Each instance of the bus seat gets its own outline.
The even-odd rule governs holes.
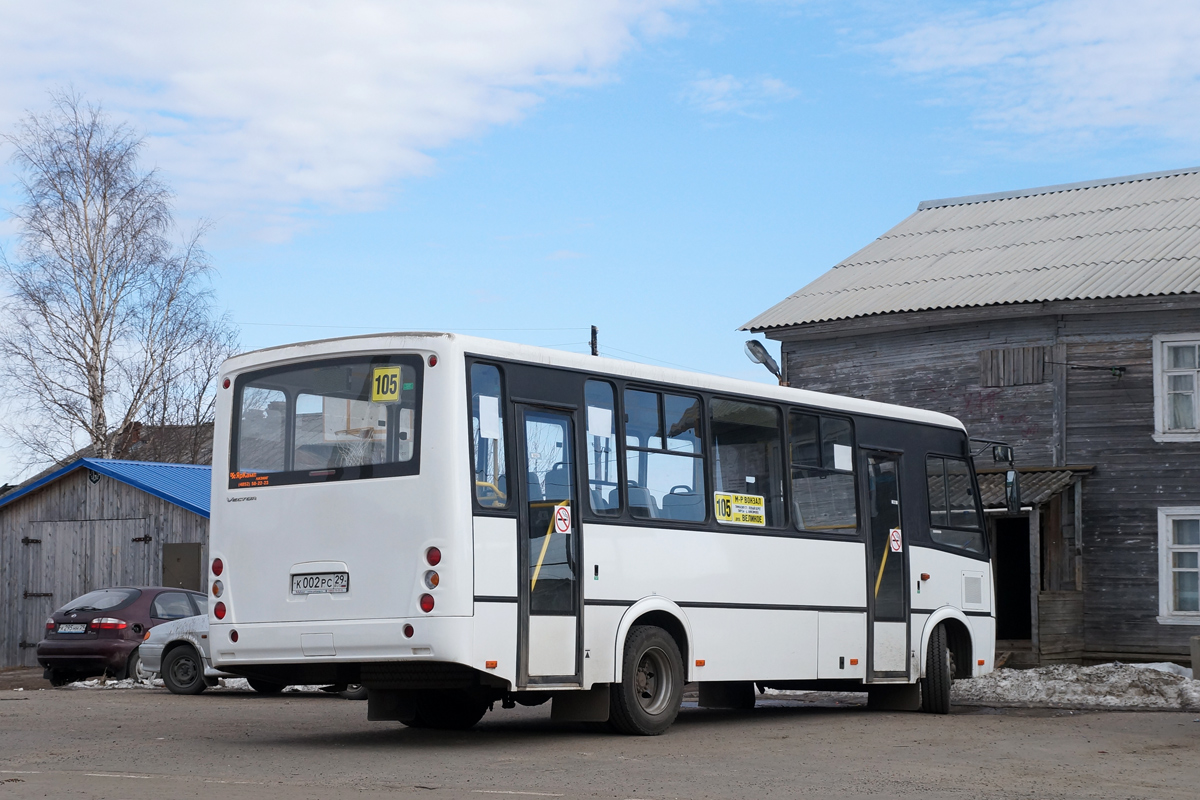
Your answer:
[[[530,470],[527,474],[528,494],[529,494],[528,501],[533,502],[540,501],[544,499],[541,483],[536,473]]]
[[[703,520],[705,513],[704,505],[702,496],[696,492],[678,493],[673,492],[662,497],[662,517],[667,519],[697,521]]]
[[[545,499],[556,501],[569,499],[571,478],[568,464],[560,463],[552,468],[546,476],[545,483]]]
[[[657,518],[661,517],[656,503],[649,490],[643,487],[630,485],[628,489],[630,512],[634,517],[651,518]]]

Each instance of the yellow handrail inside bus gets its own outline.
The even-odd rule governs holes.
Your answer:
[[[506,494],[501,490],[498,487],[494,482],[476,480],[475,484],[477,487],[485,487],[490,488],[495,492],[499,499],[506,500]]]
[[[555,515],[552,512],[550,521],[531,581],[531,593],[536,586],[536,582],[540,573],[550,540],[552,534],[554,530]],[[554,504],[555,508],[569,505],[569,501],[565,500],[558,503]],[[530,504],[531,506],[540,505],[545,506],[545,502],[540,504]]]
[[[890,549],[890,545],[885,545],[884,551],[875,585],[874,593],[874,597],[877,598],[880,589],[882,578],[888,555]]]

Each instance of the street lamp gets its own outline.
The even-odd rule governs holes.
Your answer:
[[[752,361],[763,365],[777,378],[780,385],[785,386],[787,385],[781,373],[779,365],[766,349],[761,342],[754,340],[748,340],[745,344],[745,352],[748,358]]]

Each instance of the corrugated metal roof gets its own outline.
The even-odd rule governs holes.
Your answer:
[[[1020,487],[1023,506],[1038,506],[1048,501],[1051,497],[1091,472],[1092,467],[1064,467],[1060,469],[1039,469],[1020,471]],[[981,500],[984,508],[992,509],[1005,507],[1005,471],[989,471],[979,471],[977,477]],[[952,477],[951,488],[955,488]]]
[[[211,467],[207,465],[177,464],[90,458],[81,458],[46,476],[0,497],[0,508],[78,469],[87,468],[133,486],[204,517],[209,518],[211,489]]]
[[[988,195],[922,202],[917,211],[875,241],[746,324],[743,329],[757,330],[896,312],[1062,300],[1164,295],[1200,292],[1200,167]]]

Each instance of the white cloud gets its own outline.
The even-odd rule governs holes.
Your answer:
[[[1192,143],[1200,140],[1200,5],[1169,0],[1057,0],[1038,4],[1014,3],[997,13],[963,13],[923,25],[882,45],[900,69],[944,82],[947,93],[975,107],[978,119],[986,125],[1036,134],[1111,132],[1150,133]]]
[[[717,114],[732,113],[748,116],[759,116],[761,112],[754,111],[768,104],[788,100],[797,96],[798,92],[781,80],[768,76],[761,76],[751,79],[739,79],[731,75],[712,76],[702,73],[698,78],[687,85],[683,93],[684,100],[704,113]]]
[[[661,35],[675,24],[666,13],[676,0],[445,0],[404,3],[369,0],[350,2],[218,1],[201,3],[128,2],[119,4],[87,2],[34,3],[0,0],[0,127],[8,131],[22,111],[47,107],[46,90],[69,84],[149,134],[149,157],[166,171],[183,204],[202,214],[241,212],[288,227],[296,215],[312,209],[359,208],[376,202],[397,179],[430,172],[437,148],[521,118],[550,93],[609,79],[608,69],[643,36]]]

